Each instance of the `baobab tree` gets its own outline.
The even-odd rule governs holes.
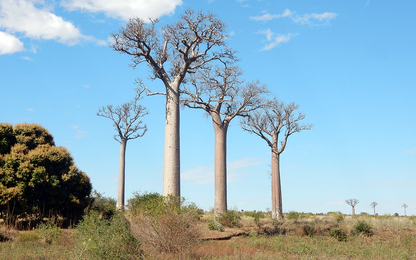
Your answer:
[[[152,79],[160,79],[164,84],[165,92],[152,92],[148,95],[161,94],[166,95],[165,120],[164,172],[163,183],[163,195],[180,196],[180,142],[179,138],[180,122],[180,86],[187,74],[196,72],[199,68],[215,60],[226,59],[234,59],[234,52],[227,48],[225,40],[227,36],[225,32],[226,25],[216,18],[215,14],[198,12],[198,14],[188,8],[176,23],[166,25],[160,29],[156,28],[159,20],[150,20],[149,24],[139,18],[133,18],[117,33],[111,34],[114,41],[112,49],[131,56],[133,69],[145,61],[152,71]]]
[[[271,187],[272,191],[272,218],[280,221],[283,217],[282,200],[280,172],[280,156],[286,148],[288,139],[292,134],[306,130],[310,130],[313,125],[311,124],[300,124],[300,121],[304,119],[305,115],[301,112],[297,112],[299,105],[293,103],[285,104],[275,98],[271,100],[260,110],[252,112],[249,117],[244,118],[241,122],[241,126],[244,130],[257,135],[267,142],[268,145],[271,149],[272,183]],[[282,133],[282,140],[279,146],[279,138]]]
[[[215,192],[214,215],[216,217],[227,212],[227,174],[226,155],[227,131],[231,121],[238,116],[242,117],[247,116],[249,112],[261,107],[264,103],[264,94],[268,93],[266,86],[262,85],[257,81],[245,83],[240,78],[242,72],[239,67],[224,63],[220,65],[214,66],[207,66],[191,77],[183,91],[186,95],[183,100],[183,104],[190,108],[202,109],[211,117],[214,129],[215,137],[215,164],[214,169],[215,173]]]
[[[118,194],[117,199],[117,208],[124,211],[125,199],[125,158],[127,141],[141,137],[147,132],[147,128],[140,119],[142,117],[148,114],[147,109],[139,104],[140,96],[143,93],[144,89],[140,91],[136,88],[136,95],[132,101],[116,107],[109,105],[98,110],[97,115],[113,120],[112,121],[117,133],[113,138],[120,143],[119,166]]]
[[[378,204],[377,202],[373,202],[369,205],[373,208],[374,212],[374,217],[376,214],[376,213],[375,209]]]
[[[359,200],[357,199],[349,199],[344,201],[346,202],[346,203],[352,207],[352,215],[355,215],[355,207],[359,202]]]
[[[403,204],[402,206],[404,209],[404,216],[406,216],[406,208],[409,206],[407,204]]]

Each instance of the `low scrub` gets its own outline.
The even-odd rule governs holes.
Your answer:
[[[53,242],[57,242],[62,235],[62,230],[56,224],[55,218],[53,218],[45,222],[40,223],[36,228],[35,231],[39,233],[41,238],[48,244],[52,244]]]
[[[363,220],[359,220],[355,226],[354,225],[354,229],[352,232],[353,235],[360,234],[362,234],[366,236],[371,236],[373,235],[373,231],[372,226],[365,221]]]
[[[140,241],[131,233],[129,223],[122,213],[116,213],[109,219],[104,219],[100,218],[99,214],[92,214],[85,216],[83,221],[76,227],[75,238],[76,241],[74,246],[73,257],[77,259],[141,259],[142,254]]]
[[[218,221],[224,226],[232,228],[237,227],[241,227],[241,213],[235,210],[230,210],[223,214],[222,214],[218,217]]]
[[[200,210],[193,204],[186,204],[184,198],[180,200],[172,196],[165,197],[155,193],[150,193],[140,194],[136,193],[134,197],[128,201],[128,215],[129,219],[132,224],[132,231],[142,242],[146,253],[151,255],[157,252],[168,253],[180,253],[188,250],[198,242],[200,237],[200,231],[197,224],[200,217]]]
[[[347,239],[347,235],[343,229],[339,228],[333,228],[335,229],[331,229],[329,233],[330,236],[338,240],[339,241],[346,241]]]

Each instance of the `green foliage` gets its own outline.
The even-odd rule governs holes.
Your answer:
[[[5,146],[1,145],[0,164],[0,213],[2,218],[6,220],[6,225],[15,225],[18,218],[25,219],[29,218],[40,219],[53,216],[61,216],[72,222],[76,222],[82,215],[85,207],[89,204],[89,197],[91,190],[91,184],[87,175],[76,168],[69,152],[63,147],[56,147],[52,136],[45,128],[35,124],[18,124],[13,127],[13,136],[10,136],[10,124],[0,124],[0,140]]]
[[[225,213],[220,215],[218,219],[219,222],[224,226],[232,228],[233,227],[240,227],[241,225],[241,213],[235,210],[229,210]]]
[[[127,205],[129,217],[132,224],[134,233],[147,247],[157,252],[176,253],[187,250],[197,243],[200,236],[200,234],[197,222],[200,217],[200,209],[193,203],[186,203],[184,199],[179,199],[173,196],[164,197],[156,193],[147,193],[143,194],[135,193],[134,197],[128,201]]]
[[[287,213],[285,217],[287,218],[285,219],[293,220],[297,220],[300,216],[300,214],[298,212],[294,211],[289,211],[291,212]]]
[[[308,225],[304,225],[303,227],[303,231],[304,235],[309,236],[313,236],[315,232],[314,226]]]
[[[41,238],[48,244],[52,244],[53,242],[57,242],[62,235],[62,230],[56,225],[54,217],[46,222],[41,223],[36,227],[35,231],[39,233]]]
[[[346,241],[347,239],[347,235],[343,229],[339,228],[333,228],[335,229],[331,229],[329,233],[331,237],[332,237],[338,240],[339,241]]]
[[[118,211],[111,219],[100,219],[97,214],[92,214],[85,216],[76,229],[75,237],[76,241],[74,247],[74,256],[78,259],[140,259],[142,254],[140,241],[131,233],[129,223],[123,215]]]
[[[354,227],[353,234],[362,234],[366,236],[372,236],[373,234],[372,226],[366,222],[360,219]]]
[[[214,230],[222,232],[224,231],[224,229],[223,225],[219,222],[212,219],[208,221],[208,226],[209,230]]]
[[[116,205],[116,201],[114,198],[106,197],[94,190],[93,193],[91,201],[93,201],[92,202],[88,209],[88,214],[95,214],[99,216],[99,218],[106,219],[111,219],[113,215],[115,215],[117,211]]]
[[[41,238],[39,234],[33,231],[28,231],[24,232],[20,232],[16,239],[16,242],[23,242],[21,243],[29,242],[33,242],[37,241]]]

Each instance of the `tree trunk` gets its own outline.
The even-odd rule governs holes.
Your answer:
[[[125,202],[125,157],[126,149],[127,139],[121,138],[120,152],[119,157],[119,171],[118,188],[117,205],[117,209],[122,210],[124,210]]]
[[[215,197],[214,214],[215,218],[222,214],[226,213],[227,209],[227,177],[226,154],[226,149],[227,127],[226,123],[224,126],[221,122],[221,118],[217,118],[213,117],[213,122],[215,134],[215,170]]]
[[[354,217],[355,213],[355,208],[356,207],[352,206],[352,214]]]
[[[165,82],[166,90],[166,100],[165,123],[165,138],[164,157],[163,196],[172,195],[176,197],[180,197],[180,123],[179,100],[179,82],[174,81],[169,85]]]
[[[276,150],[277,149],[272,149],[272,178],[271,182],[272,182],[271,189],[272,187],[272,219],[278,220],[282,220],[283,219],[282,200],[281,185],[280,176],[280,159],[279,155]]]

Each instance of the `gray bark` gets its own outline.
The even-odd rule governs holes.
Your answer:
[[[226,141],[227,143],[227,132],[228,124],[222,125],[222,122],[217,122],[222,120],[218,115],[215,121],[214,116],[213,121],[215,136],[215,162],[214,169],[215,179],[215,197],[214,216],[217,217],[227,212],[227,160],[226,158],[227,148]]]
[[[117,209],[122,210],[124,210],[125,204],[125,158],[127,139],[123,138],[122,138],[120,144],[119,166],[118,190],[117,203]]]

